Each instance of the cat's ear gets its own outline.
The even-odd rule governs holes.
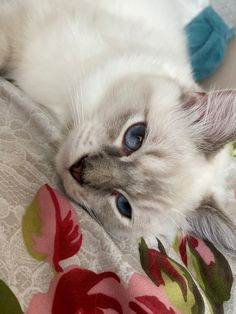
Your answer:
[[[208,240],[222,249],[232,254],[236,255],[236,227],[231,219],[227,217],[224,213],[216,204],[211,198],[210,200],[203,202],[193,213],[189,215],[188,220],[190,227],[189,231],[204,239]]]
[[[224,90],[222,91],[216,91],[208,93],[195,93],[191,95],[187,95],[183,97],[183,102],[182,102],[184,110],[187,114],[187,119],[190,125],[190,129],[197,144],[204,152],[209,153],[216,151],[232,140],[236,139],[236,90]]]

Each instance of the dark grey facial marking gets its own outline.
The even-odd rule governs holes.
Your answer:
[[[201,205],[189,216],[188,221],[191,228],[194,233],[199,236],[208,240],[233,254],[236,254],[236,227],[230,219],[226,216],[215,202],[211,197],[209,200],[203,201]]]
[[[135,199],[136,201],[155,200],[158,202],[162,202],[168,198],[168,193],[170,193],[170,186],[165,182],[161,178],[157,178],[157,175],[150,169],[140,164],[138,160],[126,161],[121,160],[120,156],[116,148],[106,146],[101,153],[94,155],[88,156],[85,160],[82,177],[84,187],[96,190],[103,194],[112,193],[116,190],[121,190],[127,193],[131,199]]]
[[[102,150],[103,150],[103,152],[109,156],[114,157],[121,157],[122,155],[120,151],[120,150],[115,147],[111,146],[104,146]]]
[[[129,174],[129,167],[122,162],[118,157],[115,157],[103,152],[104,153],[97,154],[86,158],[84,171],[83,172],[83,180],[85,184],[89,187],[94,189],[108,191],[112,191],[117,188],[123,188],[127,184],[132,185],[132,179]]]

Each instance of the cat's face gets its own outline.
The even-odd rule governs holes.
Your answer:
[[[183,214],[188,206],[192,206],[189,195],[195,192],[198,175],[193,162],[199,163],[199,169],[204,166],[203,156],[200,156],[190,139],[187,128],[187,123],[183,120],[182,113],[178,108],[181,101],[181,91],[175,83],[162,79],[141,79],[129,78],[121,81],[109,89],[94,112],[84,112],[84,117],[80,123],[72,132],[59,153],[57,160],[57,169],[63,180],[66,191],[74,200],[95,211],[97,215],[106,228],[114,233],[116,229],[135,233],[139,230],[142,234],[147,227],[152,232],[167,224],[173,227],[173,220],[177,216],[183,221],[182,216],[172,210],[178,210],[180,204]],[[195,203],[201,195],[192,198]]]
[[[75,127],[62,147],[57,157],[57,169],[63,181],[67,193],[76,201],[94,212],[106,229],[112,234],[118,236],[122,233],[136,234],[145,234],[158,232],[163,234],[175,232],[176,226],[185,225],[185,214],[198,206],[202,199],[206,195],[214,177],[214,170],[211,165],[211,158],[207,158],[203,152],[198,148],[190,127],[191,117],[185,114],[182,104],[182,92],[176,83],[160,78],[134,78],[130,77],[120,81],[109,89],[99,103],[95,110],[91,112],[85,108],[79,124]]]

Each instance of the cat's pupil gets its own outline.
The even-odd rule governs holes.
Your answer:
[[[130,219],[131,219],[132,211],[131,205],[130,204],[125,196],[120,193],[118,193],[116,197],[116,204],[117,208],[122,216],[126,217]]]
[[[146,125],[143,123],[137,123],[128,128],[128,129],[125,134],[124,139],[124,144],[125,148],[129,150],[131,152],[133,152],[137,150],[141,147],[145,134],[146,130]]]

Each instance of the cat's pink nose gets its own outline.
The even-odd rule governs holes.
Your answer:
[[[81,185],[83,184],[83,171],[85,167],[85,160],[87,156],[85,156],[82,158],[70,167],[69,171],[73,178]]]

